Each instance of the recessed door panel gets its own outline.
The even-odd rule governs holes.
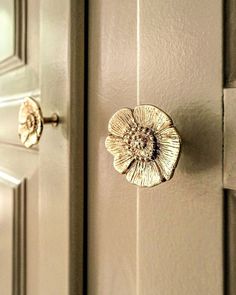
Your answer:
[[[14,197],[12,188],[0,183],[0,229],[1,233],[0,246],[0,258],[1,262],[0,267],[0,290],[1,294],[12,295],[13,279],[13,228],[14,206]]]
[[[7,72],[25,64],[26,48],[25,27],[26,29],[26,0],[0,0],[0,45],[0,74]]]
[[[4,60],[13,56],[14,52],[14,43],[15,29],[14,31],[15,23],[15,1],[13,0],[1,0],[0,5],[0,45],[1,43],[0,52],[0,62],[4,61]]]
[[[26,269],[26,244],[25,227],[26,223],[25,216],[26,218],[25,188],[25,184],[24,180],[19,180],[8,173],[0,171],[0,233],[1,231],[0,240],[0,293],[6,295],[25,295]]]

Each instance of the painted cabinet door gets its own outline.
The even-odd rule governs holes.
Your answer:
[[[82,164],[83,144],[81,143],[83,118],[81,111],[83,107],[83,19],[84,10],[82,1],[28,0],[0,0],[0,295],[65,295],[72,294],[73,290],[82,292],[82,271],[81,267],[82,243],[82,213],[83,187]],[[45,126],[40,143],[28,149],[21,143],[18,137],[18,113],[25,96],[33,97],[40,104],[43,114],[47,117],[56,112],[60,118],[58,127]]]
[[[0,127],[0,230],[0,294],[23,295],[27,290],[33,294],[38,294],[38,246],[39,240],[38,217],[39,204],[38,175],[38,148],[26,150],[21,144],[18,137],[18,111],[24,96],[29,95],[39,99],[39,15],[38,11],[39,7],[38,1],[29,1],[27,14],[26,1],[0,0],[0,7]]]
[[[124,1],[90,0],[89,20],[89,125],[88,129],[89,145],[89,162],[88,239],[88,295],[122,295],[126,294],[155,295],[197,295],[201,294],[216,295],[223,295],[223,282],[222,203],[223,199],[222,180],[222,15],[222,4],[220,0],[207,1],[135,0]],[[152,188],[140,188],[127,182],[125,176],[117,173],[113,167],[113,157],[105,149],[108,121],[115,112],[124,107],[132,108],[141,104],[152,104],[162,109],[172,117],[182,139],[182,154],[173,179]]]

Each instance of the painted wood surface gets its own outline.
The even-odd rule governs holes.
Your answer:
[[[194,2],[190,1],[116,1],[100,0],[90,2],[89,45],[89,233],[89,269],[88,278],[90,295],[105,294],[120,294],[171,295],[188,294],[195,295],[204,294],[223,295],[222,202],[222,4],[219,0]],[[151,189],[138,189],[126,182],[125,178],[118,174],[112,167],[113,157],[108,154],[104,146],[108,122],[113,113],[123,107],[134,107],[136,104],[155,104],[171,115],[183,139],[182,155],[173,180]]]

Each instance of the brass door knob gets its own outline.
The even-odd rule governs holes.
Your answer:
[[[59,118],[57,114],[54,114],[50,117],[43,117],[42,112],[40,106],[36,100],[31,97],[25,97],[19,111],[19,121],[18,132],[21,142],[24,146],[28,148],[38,144],[42,134],[44,124],[51,124],[55,126],[59,123]]]
[[[122,174],[126,174],[126,178],[129,182],[142,187],[152,187],[172,178],[179,159],[181,144],[181,139],[170,117],[160,109],[151,105],[140,105],[132,109],[124,108],[116,112],[111,118],[108,125],[109,136],[106,139],[105,145],[108,151],[114,156],[114,160],[113,164],[115,169]]]

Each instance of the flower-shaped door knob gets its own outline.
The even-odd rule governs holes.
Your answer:
[[[175,169],[180,155],[181,140],[179,134],[174,126],[171,118],[164,112],[155,106],[149,105],[141,105],[134,108],[135,109],[124,108],[116,112],[111,118],[108,125],[109,136],[106,139],[105,145],[107,149],[114,157],[114,167],[120,174],[126,174],[126,178],[129,182],[142,187],[152,187],[172,178]]]
[[[18,133],[21,141],[24,146],[28,148],[38,144],[39,140],[40,140],[43,129],[44,124],[51,124],[54,126],[58,125],[59,118],[57,114],[53,114],[50,118],[43,117],[41,109],[37,101],[34,99],[30,97],[25,97],[19,111],[19,120]]]

